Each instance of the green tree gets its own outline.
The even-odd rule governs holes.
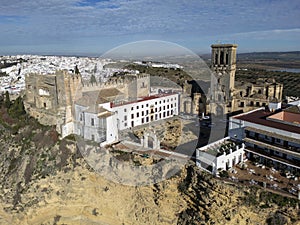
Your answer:
[[[5,99],[4,104],[7,109],[10,108],[11,104],[11,103],[8,91],[6,91],[5,94]]]
[[[21,97],[18,97],[13,103],[10,108],[9,110],[9,114],[13,117],[18,117],[23,115],[27,113],[26,112],[24,106],[23,101]]]

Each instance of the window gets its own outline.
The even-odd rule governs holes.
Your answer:
[[[142,116],[144,116],[144,111],[140,112],[142,113]]]
[[[139,112],[137,112],[137,119],[139,116]]]
[[[131,119],[134,119],[134,114],[131,114]]]
[[[124,112],[127,112],[127,110],[128,109],[124,108]]]
[[[149,117],[146,117],[146,122],[149,122]]]
[[[141,108],[144,108],[144,105],[141,105]]]
[[[142,125],[144,122],[144,118],[141,119]]]
[[[84,120],[83,119],[82,112],[80,115],[80,121]]]
[[[127,127],[127,123],[125,121],[124,126],[125,127]]]
[[[228,52],[226,52],[225,59],[225,64],[229,64],[229,56]]]
[[[46,107],[46,103],[44,101],[43,105],[45,109]]]
[[[92,133],[91,138],[92,139],[90,140],[95,141],[95,137]]]
[[[220,53],[220,64],[223,65],[224,63],[224,53],[222,50]]]
[[[146,104],[146,107],[150,106],[148,105],[150,104]]]
[[[131,110],[134,110],[134,107],[131,107]]]
[[[127,115],[124,116],[124,121],[127,121]]]
[[[256,102],[256,106],[259,107],[260,105],[260,103],[258,102]]]
[[[163,106],[163,110],[165,110],[165,106]]]
[[[270,138],[266,135],[265,134],[265,139],[268,140]]]
[[[139,109],[139,106],[136,106],[136,109]]]
[[[94,118],[91,118],[91,126],[94,126]]]

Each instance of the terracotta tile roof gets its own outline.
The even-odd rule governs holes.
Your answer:
[[[242,120],[253,123],[263,125],[267,127],[271,127],[274,128],[279,129],[290,132],[300,134],[300,127],[271,120],[267,120],[267,117],[273,115],[277,113],[278,112],[267,112],[263,109],[259,110],[257,110],[249,113],[235,116],[233,118]]]
[[[155,95],[147,96],[140,98],[136,99],[138,100],[132,101],[126,101],[118,103],[112,103],[111,105],[112,107],[116,107],[128,104],[136,103],[145,101],[158,98],[163,97],[174,95],[177,93],[171,93],[169,94],[159,94]]]

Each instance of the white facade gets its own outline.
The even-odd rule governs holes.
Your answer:
[[[118,140],[117,125],[115,121],[115,115],[110,113],[110,111],[106,109],[111,107],[109,101],[108,103],[98,104],[97,109],[101,107],[103,112],[99,112],[91,110],[86,106],[81,106],[75,103],[75,124],[74,133],[85,138],[86,139],[96,141],[96,142],[108,144]]]
[[[161,95],[156,95],[143,98],[135,102],[122,104],[123,105],[112,105],[111,110],[116,113],[118,128],[120,130],[122,130],[149,123],[155,121],[172,117],[175,115],[178,115],[179,107],[179,94],[163,94]]]
[[[196,149],[196,165],[202,169],[211,173],[217,175],[218,170],[227,170],[237,164],[244,161],[244,144],[237,144],[234,142],[230,142],[230,138],[227,137],[222,139],[200,148]]]
[[[267,164],[267,166],[272,166],[278,169],[300,171],[300,135],[298,125],[290,125],[285,121],[279,122],[268,118],[277,114],[267,114],[261,118],[256,118],[254,114],[259,113],[263,108],[255,110],[241,114],[230,118],[229,127],[229,137],[245,142],[245,150],[249,159],[254,160],[258,159],[260,163]]]
[[[74,133],[83,137],[86,139],[98,142],[104,145],[112,143],[118,140],[118,131],[149,123],[151,122],[168,118],[178,115],[179,107],[179,94],[161,94],[142,98],[141,98],[134,102],[128,102],[118,105],[114,105],[114,103],[108,102],[97,105],[96,110],[88,106],[82,106],[78,104],[75,104],[75,118]]]

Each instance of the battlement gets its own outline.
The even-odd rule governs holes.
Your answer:
[[[149,79],[151,75],[147,74],[127,74],[123,76],[119,76],[115,77],[115,76],[109,78],[109,80],[105,82],[96,82],[92,83],[89,81],[83,81],[82,83],[84,90],[86,90],[92,88],[93,90],[96,89],[108,88],[115,87],[123,87],[129,84],[129,83],[143,79]]]
[[[47,77],[52,78],[62,76],[66,78],[68,78],[79,79],[77,80],[81,79],[81,75],[80,74],[70,73],[66,70],[57,70],[55,73],[51,74],[52,73],[48,74],[34,73],[29,73],[25,75],[26,78],[30,78],[35,79],[35,77],[39,76],[40,77]]]

